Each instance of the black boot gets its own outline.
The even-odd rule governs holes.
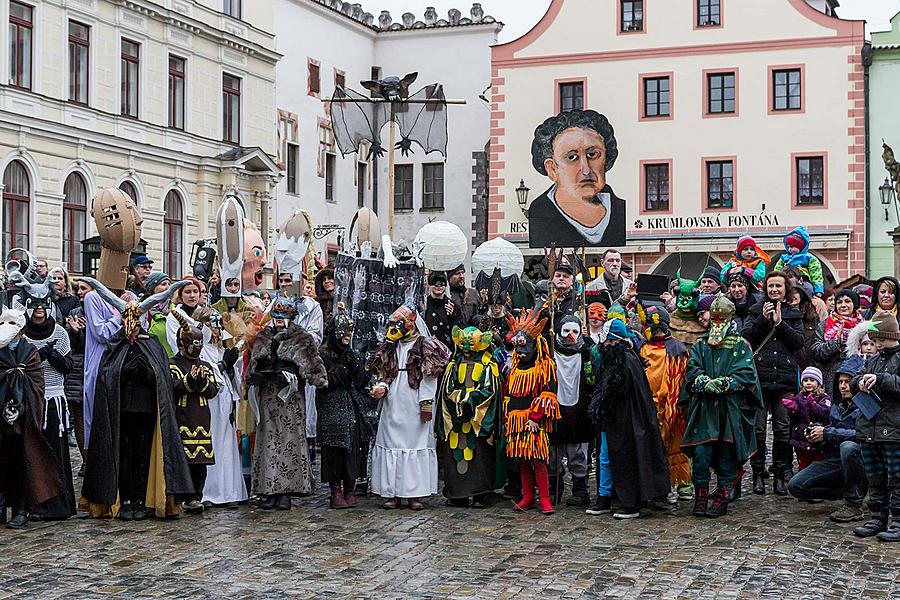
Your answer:
[[[888,515],[873,513],[870,520],[863,525],[853,529],[854,534],[860,537],[870,537],[875,536],[886,530],[888,526]]]
[[[775,441],[773,444],[773,462],[772,467],[773,489],[774,493],[781,496],[786,496],[788,492],[785,481],[785,473],[788,461],[792,454],[792,448],[788,442],[784,441]]]
[[[742,494],[742,483],[743,477],[745,473],[745,469],[741,468],[738,473],[731,487],[728,498],[728,502],[735,502],[741,498]]]
[[[292,501],[290,495],[286,494],[283,494],[278,497],[277,502],[275,508],[278,510],[290,510]]]
[[[5,495],[0,491],[0,525],[3,525],[7,523],[7,509]]]
[[[132,513],[134,521],[139,521],[146,520],[147,516],[147,512],[144,501],[137,501],[132,503]]]
[[[708,494],[708,486],[700,486],[695,484],[694,504],[692,512],[694,516],[702,517],[706,515],[709,501]]]
[[[126,501],[121,506],[118,513],[117,518],[124,521],[133,521],[133,511],[131,503],[132,502]]]
[[[878,540],[886,542],[900,542],[900,519],[894,516],[894,518],[886,530],[879,533],[876,536]]]
[[[754,469],[753,474],[753,493],[757,495],[763,495],[766,493],[765,484],[765,479],[763,474],[763,470],[758,470]]]
[[[26,527],[28,520],[27,512],[23,509],[17,509],[13,508],[12,513],[12,517],[6,525],[11,529],[22,529]]]
[[[729,490],[724,486],[720,486],[710,498],[709,504],[705,514],[707,517],[716,518],[724,516],[727,512]]]
[[[572,496],[565,501],[567,506],[586,507],[590,506],[590,498],[587,486],[587,477],[577,477],[573,479],[572,492]]]
[[[278,499],[278,495],[270,495],[264,497],[259,504],[259,508],[263,510],[270,510],[274,509],[277,503]]]

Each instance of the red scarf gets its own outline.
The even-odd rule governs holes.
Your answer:
[[[824,337],[826,341],[830,341],[835,340],[840,332],[841,337],[840,342],[845,345],[850,332],[861,320],[860,316],[856,313],[851,316],[842,316],[832,311],[826,319],[824,329]]]

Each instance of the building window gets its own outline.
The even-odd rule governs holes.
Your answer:
[[[650,77],[643,80],[643,85],[644,107],[643,112],[645,118],[668,117],[671,115],[670,108],[671,104],[670,99],[670,77]]]
[[[238,19],[242,18],[242,0],[223,0],[223,12],[227,15]]]
[[[558,91],[559,95],[559,108],[560,112],[565,112],[573,110],[584,110],[584,82],[570,82],[568,83],[560,83]]]
[[[81,242],[86,238],[86,223],[88,196],[86,183],[81,175],[77,173],[71,173],[64,182],[63,219],[63,229],[62,233],[63,245],[62,259],[70,273],[83,273],[83,267]]]
[[[325,200],[329,202],[335,202],[334,188],[335,182],[336,160],[336,155],[332,153],[325,153]]]
[[[316,61],[309,59],[308,62],[308,94],[311,95],[318,96],[321,91],[320,64]]]
[[[185,94],[186,60],[177,56],[169,55],[168,80],[169,127],[183,130],[185,126],[184,122],[185,108]]]
[[[697,27],[715,27],[721,25],[721,0],[697,0]]]
[[[68,25],[69,33],[68,37],[69,67],[69,100],[81,104],[88,104],[89,67],[90,30],[88,26],[72,21]]]
[[[620,26],[622,32],[643,31],[643,0],[620,0],[621,4],[621,22]]]
[[[298,144],[288,142],[286,145],[286,166],[287,192],[293,194],[298,194],[298,187],[297,183],[298,177],[299,148]]]
[[[346,80],[345,73],[341,71],[335,70],[335,74],[334,79],[335,88],[344,88],[346,85]]]
[[[394,169],[394,210],[413,210],[413,165],[409,164],[395,164]]]
[[[10,74],[9,84],[20,88],[31,89],[32,61],[33,7],[12,1],[9,5],[10,10],[9,25]]]
[[[803,107],[801,105],[802,93],[802,78],[801,69],[793,69],[775,70],[772,72],[773,96],[773,110],[778,111],[799,110]]]
[[[706,209],[733,209],[734,194],[733,190],[734,174],[734,161],[710,161],[706,163]]]
[[[136,118],[138,117],[139,93],[140,45],[122,38],[121,45],[121,115]]]
[[[365,195],[367,184],[367,164],[363,162],[357,162],[357,183],[358,207],[361,208],[365,206]]]
[[[434,163],[432,164],[423,164],[423,186],[422,209],[429,209],[442,210],[444,207],[444,163]]]
[[[20,161],[11,161],[7,167],[3,177],[3,255],[6,256],[12,248],[20,248],[29,249],[30,227],[30,202],[31,194],[30,181],[25,167]]]
[[[180,279],[182,275],[183,229],[183,205],[181,195],[175,190],[170,190],[165,197],[164,206],[164,231],[163,262],[165,271],[173,280]]]
[[[121,182],[118,187],[120,190],[126,194],[132,199],[136,206],[140,207],[140,201],[137,190],[135,186],[132,182],[126,180]]]
[[[644,164],[644,197],[645,211],[668,211],[670,207],[670,166],[667,162],[658,164]]]
[[[796,189],[796,206],[824,206],[825,200],[825,160],[821,155],[814,157],[803,157],[795,158],[796,179],[795,183]]]
[[[227,74],[223,74],[223,139],[227,142],[231,142],[236,144],[240,143],[241,93],[241,79],[237,77]]]
[[[736,108],[735,93],[736,89],[735,85],[736,77],[735,73],[713,73],[707,75],[708,102],[707,109],[707,114],[721,114],[736,113]]]

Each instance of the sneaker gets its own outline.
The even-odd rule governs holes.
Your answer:
[[[640,517],[640,510],[637,508],[626,508],[622,507],[612,515],[616,519],[635,519]]]
[[[668,501],[666,496],[661,496],[650,501],[646,504],[651,510],[658,511],[668,511],[672,510],[672,506]]]
[[[691,484],[685,484],[677,487],[677,500],[694,500],[694,486]]]
[[[585,514],[597,516],[598,515],[607,514],[611,512],[611,498],[598,496],[595,502],[590,507],[586,509]]]
[[[666,497],[669,504],[674,505],[676,505],[679,499],[679,494],[678,492],[673,490]]]
[[[885,542],[900,542],[900,521],[894,520],[886,530],[877,534],[876,536],[878,540]]]
[[[853,533],[859,537],[872,537],[886,530],[888,525],[887,518],[883,518],[876,516],[863,525],[858,527],[854,528]]]

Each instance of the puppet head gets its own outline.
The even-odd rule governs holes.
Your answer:
[[[52,312],[53,306],[51,289],[48,283],[31,283],[22,279],[18,285],[21,290],[20,298],[29,321],[32,317],[34,312],[37,308],[42,308],[47,316],[49,317]]]
[[[527,312],[523,310],[521,315],[517,318],[512,315],[507,315],[507,321],[510,327],[510,338],[516,354],[520,360],[529,361],[533,360],[541,344],[547,345],[542,334],[548,318],[541,318],[541,309],[537,307]]]
[[[240,277],[244,262],[244,213],[237,197],[230,195],[224,198],[216,216],[216,226],[218,253],[220,267],[221,293],[222,297],[240,297],[240,285],[235,289],[234,285],[226,286],[226,282],[232,280],[240,282]]]
[[[735,312],[735,306],[725,295],[719,294],[710,306],[709,317],[710,322],[707,342],[710,346],[715,347],[722,345],[723,341],[728,335],[731,329],[733,316]]]
[[[107,188],[100,191],[92,200],[91,214],[95,222],[98,233],[102,241],[100,262],[97,273],[98,278],[113,289],[124,289],[127,281],[131,251],[140,243],[142,227],[142,217],[133,199],[118,188]]]
[[[19,309],[4,308],[0,316],[0,348],[4,348],[17,339],[26,322],[24,311]]]
[[[665,308],[653,305],[646,308],[643,312],[641,320],[644,326],[644,336],[648,341],[655,340],[664,340],[670,336],[670,317]]]
[[[289,273],[295,283],[299,284],[305,259],[307,269],[307,278],[312,278],[312,269],[314,261],[314,253],[312,245],[313,229],[311,218],[305,210],[298,210],[277,228],[274,257],[277,265],[277,273]]]
[[[177,334],[177,340],[178,350],[181,355],[191,360],[199,360],[203,347],[203,334],[201,325],[194,325],[189,322],[179,310],[175,310],[171,313],[180,324]]]
[[[556,335],[556,347],[559,351],[569,354],[580,352],[584,345],[584,340],[581,321],[576,315],[568,315],[563,318],[560,321]]]
[[[475,353],[484,351],[490,347],[493,335],[491,332],[483,332],[476,327],[472,326],[462,329],[455,325],[452,330],[452,338],[457,348],[464,354],[470,355]]]
[[[403,341],[407,341],[415,337],[418,333],[416,326],[416,312],[409,307],[404,305],[395,310],[388,320],[388,326],[386,334],[386,339],[392,342]]]
[[[267,261],[267,252],[259,230],[252,224],[245,221],[244,236],[243,265],[241,273],[242,292],[256,291],[263,282],[265,268]]]
[[[413,72],[405,75],[402,79],[397,76],[389,76],[379,80],[371,80],[361,81],[360,84],[366,89],[376,94],[383,99],[392,102],[406,99],[409,95],[409,86],[417,79],[418,73]]]
[[[130,342],[134,343],[138,336],[143,333],[142,324],[142,316],[153,307],[170,299],[174,293],[189,283],[188,281],[180,281],[173,284],[163,292],[149,296],[140,302],[133,300],[127,302],[115,294],[107,287],[95,279],[88,277],[78,277],[94,289],[102,299],[121,314],[122,320],[122,327]]]
[[[676,302],[676,306],[679,318],[686,319],[694,319],[700,294],[698,288],[700,283],[700,279],[696,280],[685,279],[680,276],[680,268],[676,275],[678,283],[678,296]]]

